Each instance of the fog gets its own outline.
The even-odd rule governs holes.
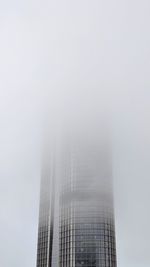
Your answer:
[[[115,1],[61,1],[57,0],[54,2],[29,0],[13,1],[8,0],[0,2],[0,119],[1,124],[0,139],[1,148],[0,153],[0,234],[1,238],[0,251],[0,266],[29,267],[35,266],[36,258],[37,234],[41,162],[42,148],[45,124],[49,121],[52,129],[68,120],[77,125],[79,120],[93,121],[97,122],[102,111],[108,111],[111,118],[112,129],[113,161],[113,170],[115,193],[115,209],[118,267],[148,267],[150,263],[149,246],[150,233],[149,229],[150,219],[149,208],[150,194],[149,167],[150,145],[149,104],[150,92],[149,88],[150,84],[149,77],[150,61],[149,46],[150,48],[149,15],[150,4],[147,0]]]

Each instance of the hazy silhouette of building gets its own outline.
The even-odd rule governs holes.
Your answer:
[[[104,134],[99,138],[87,134],[85,137],[78,135],[75,138],[69,139],[61,145],[61,149],[56,152],[55,159],[48,159],[48,164],[42,174],[40,211],[39,218],[38,250],[37,261],[37,267],[111,267],[117,267],[116,255],[115,232],[113,198],[112,180],[111,151],[108,137]],[[58,162],[56,159],[59,157]]]

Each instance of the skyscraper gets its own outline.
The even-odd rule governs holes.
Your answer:
[[[41,191],[40,219],[39,228],[39,237],[38,248],[37,267],[113,267],[117,267],[116,258],[115,229],[114,220],[113,195],[112,182],[111,152],[109,140],[104,132],[99,139],[99,135],[94,136],[87,133],[85,137],[83,134],[76,135],[62,143],[61,149],[57,151],[56,156],[52,161],[55,162],[57,157],[60,157],[56,164],[49,164],[52,168],[47,167],[46,180],[42,180],[41,188],[47,188]],[[55,180],[55,189],[53,191],[54,182]],[[56,175],[55,168],[58,170]],[[57,191],[57,195],[53,195]],[[56,189],[59,185],[59,190]]]

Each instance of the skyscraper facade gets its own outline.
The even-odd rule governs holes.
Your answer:
[[[63,144],[59,152],[59,164],[55,164],[55,168],[59,169],[59,172],[51,171],[47,177],[47,182],[46,191],[41,192],[40,220],[44,226],[39,225],[39,237],[38,250],[37,267],[112,267],[116,267],[116,247],[115,236],[114,213],[112,181],[111,152],[108,140],[105,135],[99,139],[89,136],[83,138],[79,136],[68,141]],[[59,177],[54,176],[55,184],[55,188],[60,187],[54,198],[53,182],[51,182],[51,188],[48,181],[52,181],[52,173]],[[45,233],[43,239],[41,237],[42,230]],[[47,197],[46,203],[42,201],[45,199],[45,192]],[[42,215],[45,210],[45,222]],[[46,240],[42,242],[44,248],[41,244],[40,240]],[[59,225],[57,226],[54,231],[54,225]],[[57,256],[57,260],[53,260]],[[53,201],[57,199],[59,201]]]
[[[47,154],[47,157],[44,158],[44,162],[43,164],[41,181],[40,196],[39,220],[38,233],[37,257],[37,267],[52,267],[52,257],[53,246],[54,224],[54,207],[55,191],[54,180],[55,176],[54,171],[55,171],[53,159],[50,155],[51,154]]]

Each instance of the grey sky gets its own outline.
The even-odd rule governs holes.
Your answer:
[[[0,5],[0,120],[1,124],[0,139],[0,232],[1,239],[0,248],[0,267],[35,267],[36,253],[40,168],[40,159],[43,122],[49,112],[50,119],[54,121],[59,118],[61,113],[77,110],[79,114],[84,105],[88,113],[99,110],[99,105],[110,106],[112,110],[114,135],[114,170],[116,209],[116,220],[118,267],[148,267],[150,263],[149,245],[150,235],[149,227],[150,223],[149,203],[150,199],[150,172],[149,168],[150,148],[150,125],[149,121],[150,81],[149,75],[150,65],[150,16],[149,18],[150,4],[147,0],[114,1],[82,0],[73,1],[65,0],[47,1],[23,0],[19,1],[1,0]]]

